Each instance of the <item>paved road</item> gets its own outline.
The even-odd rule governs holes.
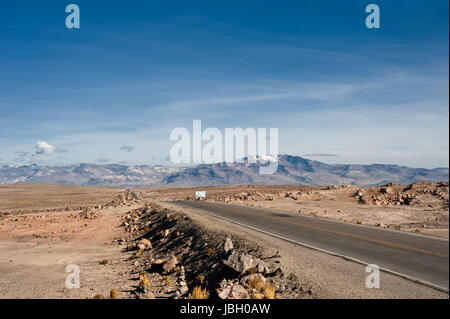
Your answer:
[[[286,239],[304,244],[358,260],[368,264],[375,264],[384,269],[402,274],[442,288],[448,292],[449,284],[449,241],[441,239],[396,231],[392,231],[312,217],[303,216],[274,210],[200,201],[182,201],[178,204],[239,223]]]

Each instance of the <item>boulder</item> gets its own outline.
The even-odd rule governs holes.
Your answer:
[[[227,266],[235,270],[236,272],[240,273],[244,273],[249,269],[257,267],[257,266],[261,261],[257,258],[248,254],[243,253],[239,253],[235,251],[233,251],[229,257],[223,263]]]

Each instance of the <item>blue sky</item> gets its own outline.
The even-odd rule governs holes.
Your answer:
[[[54,1],[27,1],[2,3],[0,14],[0,163],[17,165],[33,162],[41,164],[97,163],[164,164],[174,142],[169,140],[170,131],[177,127],[191,128],[193,119],[201,119],[203,127],[216,127],[222,130],[227,127],[277,127],[279,131],[279,151],[332,163],[391,163],[416,167],[448,167],[449,91],[449,33],[448,1],[244,1],[75,1],[70,2]],[[81,28],[69,30],[65,26],[65,6],[70,3],[78,3],[81,13]],[[365,28],[365,6],[371,3],[379,4],[381,12],[381,29]]]

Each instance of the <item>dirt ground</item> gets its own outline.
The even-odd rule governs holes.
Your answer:
[[[122,190],[63,186],[53,186],[21,185],[13,187],[0,187],[0,298],[90,298],[99,293],[107,294],[114,287],[119,286],[126,290],[133,284],[125,274],[129,267],[123,257],[122,248],[112,241],[125,235],[120,227],[122,214],[129,210],[130,206],[97,208],[104,204]],[[66,272],[66,266],[73,263],[80,268],[81,289],[66,289],[65,281],[70,272]],[[109,260],[107,265],[100,264],[101,260]],[[67,210],[68,206],[76,207],[78,210]]]
[[[123,191],[123,189],[115,188],[108,188],[84,186],[41,185],[27,184],[22,184],[18,185],[8,185],[0,186],[0,212],[15,212],[36,211],[43,210],[48,211],[53,210],[78,209],[81,207],[86,207],[101,204],[110,201],[114,196]]]
[[[281,241],[238,226],[215,220],[164,202],[168,200],[192,198],[196,190],[206,190],[208,199],[287,210],[296,213],[324,215],[329,218],[347,218],[349,222],[376,223],[383,221],[383,227],[401,224],[402,230],[411,230],[405,226],[418,220],[427,226],[419,231],[448,237],[448,212],[439,206],[448,203],[448,183],[446,187],[439,186],[427,203],[428,192],[417,197],[421,204],[406,205],[363,203],[359,197],[378,196],[380,189],[364,189],[360,195],[357,187],[328,188],[320,187],[236,187],[157,189],[137,189],[130,193],[123,189],[42,185],[0,186],[0,298],[92,298],[100,293],[107,298],[112,288],[118,289],[120,298],[135,298],[140,273],[169,260],[171,255],[176,253],[183,261],[187,279],[180,279],[180,269],[168,273],[150,272],[151,289],[147,298],[187,298],[198,278],[197,269],[213,269],[217,266],[220,248],[226,236],[232,236],[235,248],[265,259],[269,268],[282,267],[286,276],[268,279],[276,285],[276,295],[281,298],[448,298],[448,295],[394,276],[383,274],[381,289],[366,289],[364,283],[366,275],[364,267],[344,260]],[[81,289],[66,289],[67,264],[75,264],[80,268]],[[128,251],[127,246],[145,237],[152,241],[153,247],[137,257],[137,251]],[[165,213],[145,212],[148,205],[159,205]],[[187,281],[190,291],[179,294],[181,281]],[[211,271],[207,277],[215,285],[219,271]],[[171,233],[167,238],[159,234],[169,228]],[[189,249],[184,246],[187,241],[193,243]],[[269,258],[282,252],[277,260]],[[182,235],[186,233],[192,233],[186,240]],[[195,264],[208,258],[208,263]],[[268,200],[256,199],[262,195]]]

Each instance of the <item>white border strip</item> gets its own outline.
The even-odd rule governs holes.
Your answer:
[[[352,257],[351,257],[340,254],[327,250],[320,248],[304,243],[293,240],[273,233],[256,228],[228,218],[223,217],[207,211],[201,209],[189,207],[184,208],[187,208],[196,211],[200,213],[205,213],[215,217],[259,232],[278,238],[285,241],[293,243],[298,245],[325,253],[334,256],[342,258],[346,260],[355,262],[366,266],[370,264],[366,262]],[[380,267],[379,269],[387,273],[398,276],[405,279],[412,281],[448,294],[449,294],[449,290],[447,288],[424,281],[395,271],[390,270],[386,268]],[[176,204],[183,206],[183,204],[177,203]]]

